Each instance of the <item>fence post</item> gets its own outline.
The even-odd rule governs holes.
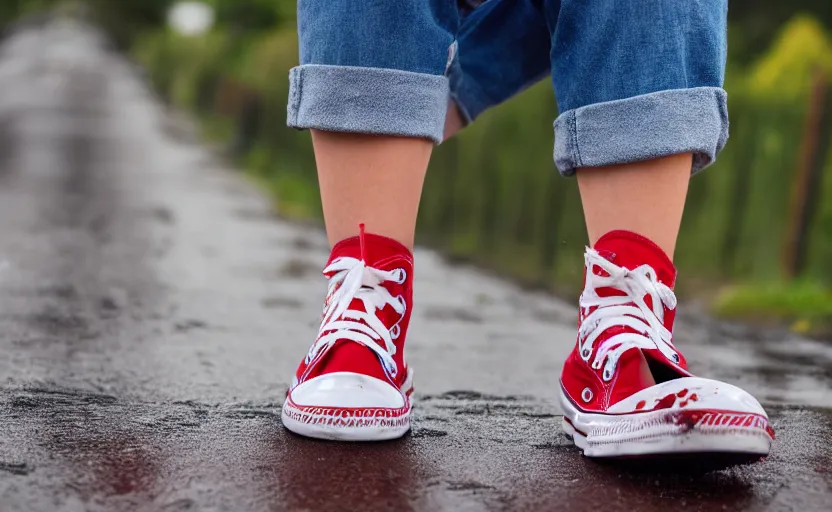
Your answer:
[[[821,138],[825,119],[828,114],[826,107],[829,88],[828,77],[818,70],[814,77],[804,124],[802,140],[792,190],[787,232],[783,247],[782,258],[783,273],[785,277],[791,279],[799,275],[805,267],[806,253],[808,242],[808,228],[815,206],[822,168],[821,155],[822,151]]]
[[[231,148],[232,155],[236,158],[242,157],[250,150],[251,150],[258,135],[260,127],[260,118],[262,102],[258,93],[249,90],[244,96],[242,103],[241,109],[237,117],[236,128]]]

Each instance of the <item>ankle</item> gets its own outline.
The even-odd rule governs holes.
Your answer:
[[[412,267],[413,257],[412,250],[398,240],[379,234],[367,232],[340,240],[332,248],[330,264],[336,257],[348,256],[366,261],[364,262],[371,266],[381,261],[391,258],[407,259]]]
[[[677,271],[670,257],[660,246],[650,239],[640,234],[631,231],[621,230],[613,230],[600,237],[594,245],[594,249],[598,251],[603,257],[618,265],[632,270],[642,265],[648,265],[656,271],[658,279],[666,285],[673,288],[676,280]]]

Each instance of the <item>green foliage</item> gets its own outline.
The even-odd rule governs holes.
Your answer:
[[[825,156],[817,209],[809,220],[808,258],[805,274],[795,283],[780,282],[780,259],[786,232],[791,189],[808,108],[808,94],[817,72],[832,78],[832,40],[822,25],[832,26],[832,3],[827,0],[798,0],[759,7],[757,0],[730,0],[730,59],[726,77],[732,122],[731,141],[713,168],[693,179],[676,255],[684,289],[707,288],[726,279],[747,284],[727,290],[716,303],[716,311],[734,317],[762,316],[793,322],[797,330],[814,330],[819,326],[832,326],[832,204],[832,149]],[[574,293],[581,280],[581,257],[586,238],[576,181],[559,178],[551,162],[552,120],[558,112],[548,80],[485,115],[455,139],[439,146],[432,161],[420,214],[420,239],[458,257],[497,269],[528,283]],[[217,29],[203,37],[183,37],[165,30],[166,13],[175,0],[86,0],[100,23],[147,68],[154,83],[166,99],[203,117],[206,137],[227,141],[239,138],[245,115],[242,100],[254,96],[258,99],[256,136],[241,159],[252,177],[278,198],[281,212],[294,216],[321,216],[314,161],[308,134],[284,128],[287,91],[286,71],[297,63],[297,40],[294,31],[296,0],[204,0],[217,10]],[[60,0],[1,0],[0,26],[28,12],[53,8]],[[821,139],[821,147],[832,147],[832,141]],[[794,17],[797,8],[809,13]]]
[[[455,257],[475,261],[527,283],[574,294],[582,278],[581,259],[586,236],[576,182],[558,177],[551,160],[552,122],[557,112],[550,84],[546,81],[487,113],[458,137],[437,148],[426,183],[419,223],[420,241],[439,247]],[[786,230],[790,196],[807,107],[807,91],[813,69],[829,67],[829,39],[819,24],[803,16],[785,25],[771,50],[748,69],[731,63],[727,76],[732,124],[732,139],[713,168],[693,178],[677,251],[682,291],[709,287],[730,280],[741,282],[772,282],[780,278],[780,256]],[[259,129],[252,150],[242,159],[251,176],[279,198],[280,210],[294,216],[321,216],[314,161],[308,134],[285,128],[288,69],[297,64],[297,41],[293,28],[248,32],[246,37],[222,27],[204,38],[182,38],[161,31],[141,39],[134,48],[153,76],[154,82],[178,104],[193,109],[197,94],[223,78],[234,78],[259,97]],[[826,160],[818,212],[811,218],[808,264],[804,280],[832,284],[832,200],[832,166],[832,154]],[[794,295],[794,290],[774,287],[766,296],[775,297],[779,290]],[[223,113],[229,123],[239,124],[236,114]]]
[[[732,62],[745,65],[759,58],[759,56],[767,52],[771,44],[772,34],[778,33],[783,25],[793,18],[796,12],[803,12],[815,19],[827,27],[832,27],[832,3],[828,0],[793,0],[786,2],[760,2],[760,0],[729,0],[728,18],[730,23],[729,38],[729,50]]]
[[[822,74],[832,80],[832,42],[818,21],[805,15],[800,15],[791,20],[780,33],[772,49],[754,66],[749,75],[749,92],[763,98],[792,102],[806,96],[811,87],[816,74]]]
[[[137,42],[134,53],[136,57],[151,73],[151,77],[164,96],[179,105],[193,109],[199,106],[201,88],[209,81],[218,77],[227,64],[228,36],[221,32],[213,32],[201,37],[184,37],[169,31],[145,34]]]
[[[55,0],[2,0],[0,3],[0,29],[5,25],[29,13],[51,9],[58,2]]]
[[[759,285],[747,285],[728,288],[718,297],[713,306],[713,311],[723,317],[749,321],[766,324],[779,323],[788,323],[794,331],[812,334],[829,334],[832,330],[832,291],[828,288],[812,282],[801,281],[793,283],[774,283]]]
[[[168,9],[173,2],[169,0],[88,0],[89,4],[97,22],[103,26],[110,34],[117,46],[126,49],[132,44],[134,38],[145,31],[154,28],[164,26]]]
[[[229,26],[236,30],[252,30],[256,31],[273,29],[282,25],[294,23],[296,8],[296,1],[288,0],[203,0],[214,8],[217,18],[221,24]]]

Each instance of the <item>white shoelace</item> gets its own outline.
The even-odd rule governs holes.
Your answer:
[[[338,340],[349,340],[365,346],[377,354],[387,371],[392,377],[396,377],[399,370],[393,358],[397,350],[393,340],[398,338],[401,332],[398,322],[388,330],[375,313],[389,305],[403,318],[407,305],[402,295],[395,297],[381,284],[390,281],[402,284],[406,279],[406,272],[402,269],[384,271],[366,265],[363,261],[354,258],[344,257],[337,259],[324,270],[325,274],[335,273],[330,279],[329,289],[331,297],[325,312],[317,340],[311,347],[306,360],[307,365],[322,351],[330,347]],[[362,300],[365,311],[348,309],[354,299]]]
[[[601,342],[591,367],[598,370],[604,365],[603,377],[605,381],[612,380],[617,362],[623,353],[634,348],[657,349],[672,362],[679,363],[679,357],[672,344],[672,334],[663,324],[665,307],[675,309],[677,301],[671,288],[658,281],[655,271],[647,264],[632,270],[617,266],[601,256],[596,250],[588,249],[585,256],[586,266],[586,285],[579,301],[583,312],[593,307],[598,308],[584,318],[579,329],[580,353],[583,360],[588,362],[593,350],[593,344],[607,329],[618,326],[630,327],[637,332],[618,333]],[[598,288],[612,288],[624,292],[625,296],[600,297],[597,293]],[[599,276],[592,271],[595,266],[601,268],[608,276]],[[645,295],[651,296],[652,308],[645,301]]]

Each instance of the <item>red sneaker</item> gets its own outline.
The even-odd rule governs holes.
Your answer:
[[[411,312],[413,259],[410,251],[398,242],[385,237],[363,233],[363,227],[361,236],[344,240],[334,247],[324,274],[329,280],[329,289],[325,304],[322,322],[317,338],[299,367],[282,409],[282,420],[285,427],[300,435],[323,439],[363,441],[392,439],[403,436],[410,428],[412,372],[405,364],[403,350]]]
[[[564,412],[563,427],[587,457],[655,456],[704,453],[723,456],[729,461],[747,462],[768,454],[774,434],[764,409],[750,394],[732,385],[692,376],[688,371],[685,359],[671,341],[676,302],[673,291],[676,269],[662,250],[648,239],[631,232],[615,231],[607,234],[586,252],[585,288],[580,298],[579,329],[576,347],[567,359],[562,373],[560,402]]]

